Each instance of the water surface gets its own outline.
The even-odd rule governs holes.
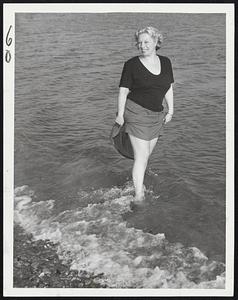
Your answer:
[[[185,247],[196,247],[210,259],[219,262],[224,262],[225,252],[225,45],[225,14],[145,14],[121,13],[89,14],[16,14],[15,127],[15,187],[28,185],[35,193],[34,201],[39,202],[54,199],[52,215],[58,218],[58,230],[62,230],[60,214],[68,211],[81,210],[91,204],[105,201],[108,190],[113,194],[112,201],[117,197],[121,198],[127,186],[131,186],[131,172],[132,162],[118,155],[108,139],[115,116],[119,81],[124,62],[131,57],[138,55],[133,36],[135,29],[149,24],[159,28],[164,34],[164,43],[159,53],[169,57],[172,61],[175,79],[174,90],[175,112],[173,119],[165,128],[164,133],[151,158],[145,180],[145,184],[150,192],[147,202],[135,210],[125,209],[121,215],[128,229],[139,230],[151,235],[164,234],[169,243],[180,243]],[[73,232],[67,243],[73,243],[76,234]],[[49,226],[48,222],[41,232],[47,231]],[[68,219],[67,226],[72,225]]]

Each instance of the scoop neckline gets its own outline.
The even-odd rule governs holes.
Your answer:
[[[160,63],[160,73],[159,74],[155,74],[150,71],[142,62],[139,56],[137,56],[138,59],[140,63],[151,75],[156,76],[160,76],[162,72],[162,63],[161,56],[157,55],[158,59],[159,57]]]

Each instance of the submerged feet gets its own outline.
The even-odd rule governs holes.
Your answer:
[[[145,200],[145,193],[146,189],[144,184],[141,192],[135,192],[135,196],[133,202],[136,203],[140,203]]]

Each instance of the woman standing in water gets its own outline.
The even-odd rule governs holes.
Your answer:
[[[141,55],[132,58],[125,62],[123,69],[119,86],[118,105],[117,116],[115,122],[121,125],[125,124],[125,130],[129,135],[134,153],[134,162],[132,171],[132,175],[135,191],[135,201],[142,201],[144,198],[144,186],[143,184],[145,171],[147,166],[148,160],[158,140],[161,128],[172,119],[173,113],[173,92],[172,83],[174,82],[171,61],[166,56],[157,55],[157,51],[160,47],[162,42],[162,36],[156,28],[151,27],[147,27],[137,31],[135,34],[136,44]],[[162,103],[164,98],[167,102],[168,112],[164,113]]]

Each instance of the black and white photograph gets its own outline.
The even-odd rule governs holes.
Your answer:
[[[5,296],[67,296],[174,296],[178,295],[207,296],[231,296],[233,288],[234,240],[233,150],[234,120],[234,8],[232,4],[109,4],[105,3],[79,4],[20,4],[4,4],[4,288]]]

